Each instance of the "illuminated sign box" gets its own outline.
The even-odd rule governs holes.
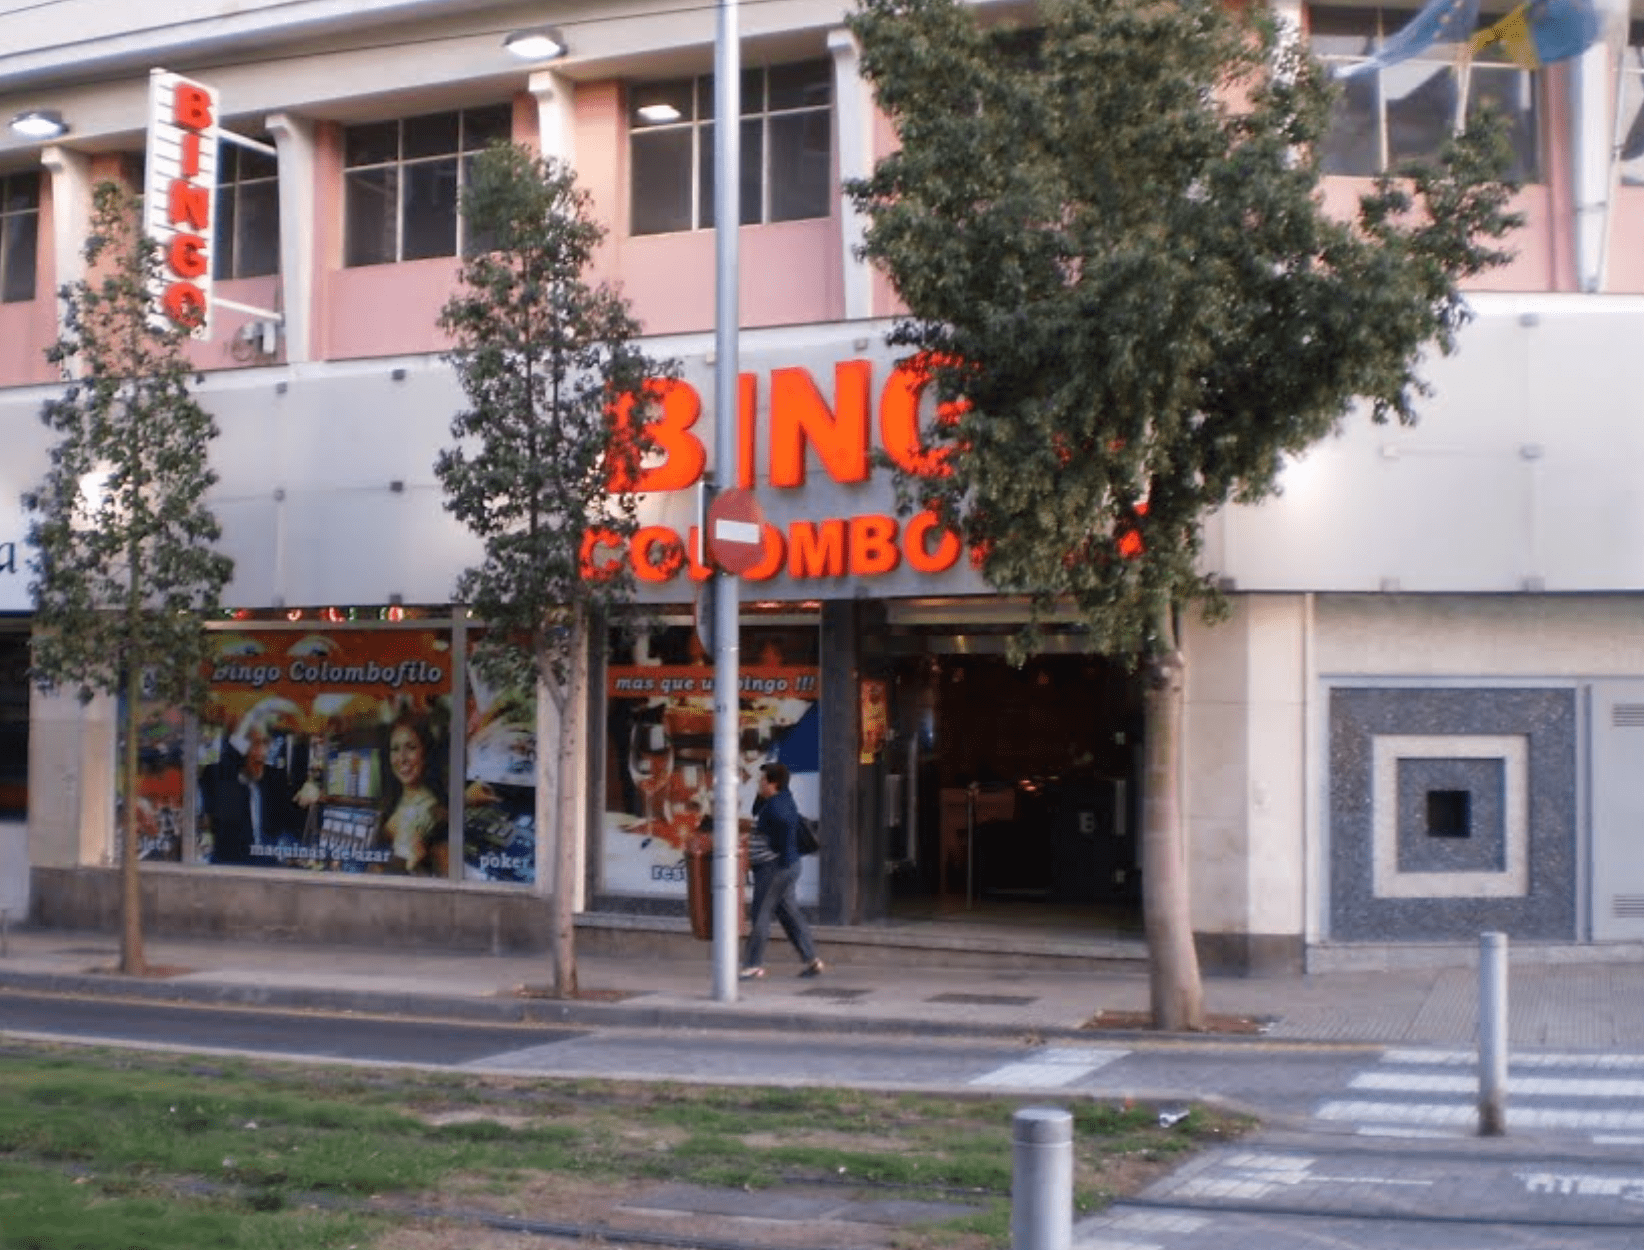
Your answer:
[[[209,338],[212,312],[212,261],[218,157],[218,93],[211,88],[157,68],[151,72],[144,207],[145,233],[159,246],[160,271],[152,286],[156,324],[183,328],[196,338]]]

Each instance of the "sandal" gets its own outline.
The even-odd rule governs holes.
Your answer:
[[[825,970],[825,965],[820,958],[814,959],[803,967],[799,974],[802,977],[816,977],[821,975]]]
[[[744,981],[761,979],[765,977],[766,973],[763,967],[757,966],[742,968],[739,973],[739,979]]]

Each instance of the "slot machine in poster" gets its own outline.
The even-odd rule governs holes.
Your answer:
[[[535,829],[536,701],[534,689],[522,683],[498,683],[487,678],[473,658],[483,639],[483,630],[468,632],[463,855],[465,879],[525,883],[535,881],[536,837]]]
[[[607,676],[607,730],[601,890],[607,894],[685,897],[684,840],[694,832],[712,830],[714,817],[713,666],[691,627],[680,625],[632,637],[614,636]],[[760,765],[779,760],[790,770],[790,788],[802,814],[817,816],[820,795],[819,632],[814,626],[744,626],[740,632],[741,686],[739,700],[738,821],[746,831]],[[815,903],[818,886],[816,857],[806,857],[798,889],[801,902]]]
[[[200,729],[197,832],[201,860],[216,864],[445,877],[449,861],[448,770],[451,724],[450,631],[426,629],[343,630],[319,632],[245,630],[213,634],[213,669]]]
[[[185,713],[153,698],[147,682],[138,704],[137,735],[136,823],[140,861],[179,862],[183,859],[183,816],[187,793],[185,774]],[[116,861],[119,854],[119,839],[125,835],[125,811],[130,781],[125,769],[126,734],[131,731],[126,699],[120,696],[116,751]]]

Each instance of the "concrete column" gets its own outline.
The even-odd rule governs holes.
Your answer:
[[[542,155],[575,165],[574,108],[576,85],[562,74],[549,70],[533,72],[528,78],[528,89],[536,101],[538,111],[539,147]]]
[[[90,223],[92,184],[90,156],[53,143],[41,150],[41,162],[51,179],[53,244],[56,281],[58,288],[83,279],[85,268],[83,250]],[[58,331],[61,335],[65,307],[58,299]]]
[[[860,74],[860,54],[855,40],[848,30],[838,29],[828,32],[828,48],[833,57],[840,182],[870,175],[874,164],[873,135],[873,102],[870,87]],[[872,269],[866,262],[855,258],[855,249],[864,241],[867,218],[842,198],[841,209],[844,316],[848,321],[872,317]]]
[[[278,181],[281,241],[280,270],[285,353],[288,363],[304,363],[314,358],[313,320],[316,151],[314,122],[286,113],[275,113],[264,119],[278,153]]]

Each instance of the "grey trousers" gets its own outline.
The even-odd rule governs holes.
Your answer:
[[[751,924],[744,967],[756,967],[762,964],[773,914],[805,963],[809,964],[817,958],[808,927],[796,903],[795,890],[801,871],[799,862],[785,869],[773,860],[753,866],[754,885]]]

